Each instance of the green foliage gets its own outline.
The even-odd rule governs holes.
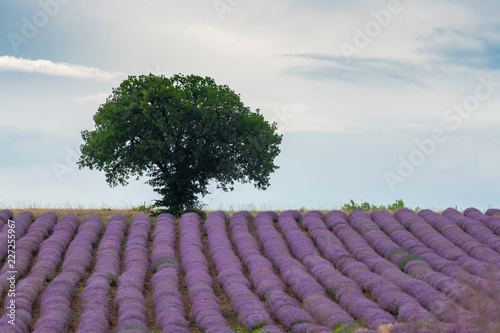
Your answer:
[[[416,260],[424,260],[420,257],[418,256],[414,256],[410,255],[409,256],[402,258],[398,263],[399,268],[402,270],[403,270],[406,264],[411,261]]]
[[[177,265],[177,260],[173,258],[161,258],[152,263],[151,268],[153,274],[157,272],[157,267],[162,264],[165,263],[169,263]]]
[[[350,199],[349,203],[343,205],[341,209],[346,211],[359,210],[365,211],[376,210],[391,211],[395,211],[402,208],[406,208],[411,209],[415,211],[419,210],[419,206],[413,209],[405,206],[405,205],[402,199],[397,199],[394,203],[387,205],[380,205],[378,206],[370,204],[366,201],[360,204],[356,203],[354,200]]]
[[[138,179],[143,176],[149,177],[147,183],[163,198],[156,201],[154,207],[166,207],[169,212],[178,215],[185,211],[200,209],[199,198],[208,194],[207,187],[211,181],[215,181],[217,187],[225,191],[232,190],[235,182],[252,183],[259,189],[266,189],[269,185],[270,174],[278,168],[274,163],[274,159],[280,152],[279,145],[283,137],[276,133],[276,124],[266,122],[258,109],[253,112],[241,102],[239,95],[224,85],[218,85],[209,77],[175,75],[170,78],[150,74],[146,76],[130,76],[117,87],[94,116],[95,130],[82,132],[83,143],[80,148],[82,153],[78,162],[80,168],[86,167],[104,172],[109,186],[127,185],[130,177]]]
[[[393,255],[399,253],[404,253],[408,254],[409,253],[408,250],[401,248],[396,248],[396,249],[389,251],[390,252],[386,255],[386,259],[390,261]]]
[[[353,333],[361,329],[361,327],[356,323],[351,324],[346,326],[342,325],[342,323],[338,323],[332,328],[332,332],[337,333]]]
[[[150,205],[151,206],[146,206],[145,202],[144,204],[137,206],[132,207],[131,210],[145,213],[146,214],[150,213],[153,209],[154,208]]]
[[[342,323],[338,323],[333,327],[332,331],[336,333],[340,332],[339,331],[342,327]]]
[[[253,333],[259,333],[263,328],[263,327],[267,324],[263,322],[263,323],[258,324],[255,326],[251,328],[250,332]]]
[[[371,209],[376,209],[376,207],[372,205],[372,206],[367,202],[363,202],[362,204],[358,204],[352,199],[350,199],[349,203],[343,205],[341,209],[344,210],[350,211],[355,210],[360,210],[367,211]]]
[[[395,211],[403,208],[407,208],[411,209],[411,208],[405,206],[405,205],[402,199],[396,199],[395,202],[386,206],[382,205],[378,206],[379,211],[380,210],[391,211]],[[413,210],[419,210],[419,207],[415,207],[417,208],[412,209]]]

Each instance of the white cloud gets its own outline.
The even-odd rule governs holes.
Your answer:
[[[10,56],[0,56],[0,71],[12,71],[43,74],[53,76],[59,76],[80,79],[93,79],[101,81],[113,81],[124,74],[123,73],[117,72],[110,72],[101,70],[101,69],[65,63],[56,63],[49,60],[40,59],[36,60],[27,59]]]

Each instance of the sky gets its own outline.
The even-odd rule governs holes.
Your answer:
[[[500,206],[500,2],[492,0],[474,2],[442,0],[336,1],[189,0],[99,1],[53,0],[25,1],[5,0],[0,3],[0,208],[123,208],[153,203],[159,197],[143,179],[130,181],[128,186],[109,187],[102,172],[78,168],[79,147],[83,142],[80,131],[94,129],[93,116],[115,88],[130,75],[152,74],[170,76],[178,73],[212,77],[220,85],[227,85],[241,96],[242,101],[253,110],[260,109],[267,120],[276,122],[283,137],[280,154],[274,161],[280,168],[271,175],[269,189],[259,191],[251,184],[238,184],[232,192],[223,192],[211,183],[209,195],[201,200],[208,209],[336,209],[351,200],[379,205],[402,199],[407,206],[441,210],[448,207],[485,209]]]

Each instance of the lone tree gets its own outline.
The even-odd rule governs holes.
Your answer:
[[[212,78],[178,74],[170,77],[150,75],[130,76],[120,84],[100,107],[94,116],[95,130],[81,132],[85,143],[80,146],[82,154],[78,162],[80,168],[87,167],[105,172],[106,180],[110,186],[127,185],[130,177],[149,176],[148,184],[164,198],[155,202],[155,207],[167,207],[169,211],[176,214],[198,207],[199,199],[208,193],[207,188],[211,180],[215,180],[218,188],[225,191],[233,190],[234,182],[253,183],[259,189],[266,189],[269,185],[270,174],[279,167],[274,164],[274,159],[280,152],[279,145],[283,137],[276,132],[276,123],[267,123],[257,109],[254,113],[241,102],[239,95],[225,85],[217,85]]]

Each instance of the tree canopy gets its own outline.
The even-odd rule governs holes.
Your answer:
[[[212,78],[177,74],[170,77],[150,75],[130,76],[120,84],[100,107],[94,116],[95,130],[82,132],[81,156],[78,162],[80,168],[86,167],[104,171],[109,186],[127,185],[129,177],[149,176],[148,184],[163,197],[154,204],[158,207],[167,207],[173,214],[197,207],[199,198],[208,193],[207,188],[211,180],[215,180],[218,188],[225,191],[232,190],[235,182],[252,183],[259,189],[266,189],[269,185],[270,174],[279,168],[274,163],[274,159],[280,152],[279,145],[283,137],[276,132],[276,124],[267,122],[259,110],[252,111],[242,103],[238,94],[225,85],[217,85]]]

